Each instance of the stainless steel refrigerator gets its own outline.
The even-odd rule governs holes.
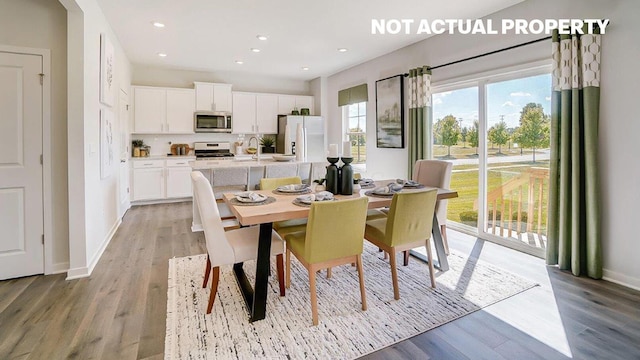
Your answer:
[[[326,161],[326,151],[324,123],[322,116],[307,116],[285,115],[278,115],[278,132],[276,138],[276,152],[282,154],[285,150],[285,144],[287,140],[292,143],[294,151],[297,147],[296,140],[296,132],[298,124],[302,124],[306,132],[306,147],[307,161],[311,162],[322,161]],[[289,139],[285,139],[285,131],[288,126]]]

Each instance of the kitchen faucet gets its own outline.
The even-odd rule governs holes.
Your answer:
[[[256,154],[253,156],[258,160],[259,160],[260,154],[260,141],[259,143],[260,134],[258,133],[256,133],[256,135],[251,137],[249,140],[248,145],[248,147],[251,147],[251,143],[254,138],[256,141]]]

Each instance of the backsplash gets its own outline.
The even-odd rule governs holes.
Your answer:
[[[171,144],[187,144],[191,147],[193,147],[194,142],[210,142],[221,141],[230,142],[233,150],[233,144],[237,139],[239,135],[231,134],[204,134],[193,134],[185,135],[171,134],[141,135],[139,134],[131,136],[131,140],[142,139],[147,146],[148,144],[151,148],[150,156],[165,155],[170,152]],[[193,155],[192,151],[189,155]]]

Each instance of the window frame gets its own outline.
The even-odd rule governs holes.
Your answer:
[[[357,135],[364,136],[365,140],[365,145],[363,146],[365,150],[365,158],[364,162],[359,163],[353,162],[351,166],[358,167],[362,167],[361,170],[366,169],[366,163],[367,159],[366,156],[368,139],[367,138],[367,130],[368,110],[367,112],[368,101],[361,102],[343,106],[342,117],[342,135],[343,141],[349,141],[349,136]],[[349,120],[352,118],[364,118],[364,123],[359,123],[359,125],[364,125],[364,132],[349,132]],[[349,115],[349,107],[358,105],[358,115],[354,117]],[[365,113],[361,116],[359,106],[360,104],[364,104]]]

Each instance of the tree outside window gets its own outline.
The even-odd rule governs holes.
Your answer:
[[[362,103],[352,104],[347,106],[347,114],[346,135],[351,144],[352,150],[352,154],[354,159],[353,163],[358,164],[362,164],[366,163],[366,102],[360,102]]]

